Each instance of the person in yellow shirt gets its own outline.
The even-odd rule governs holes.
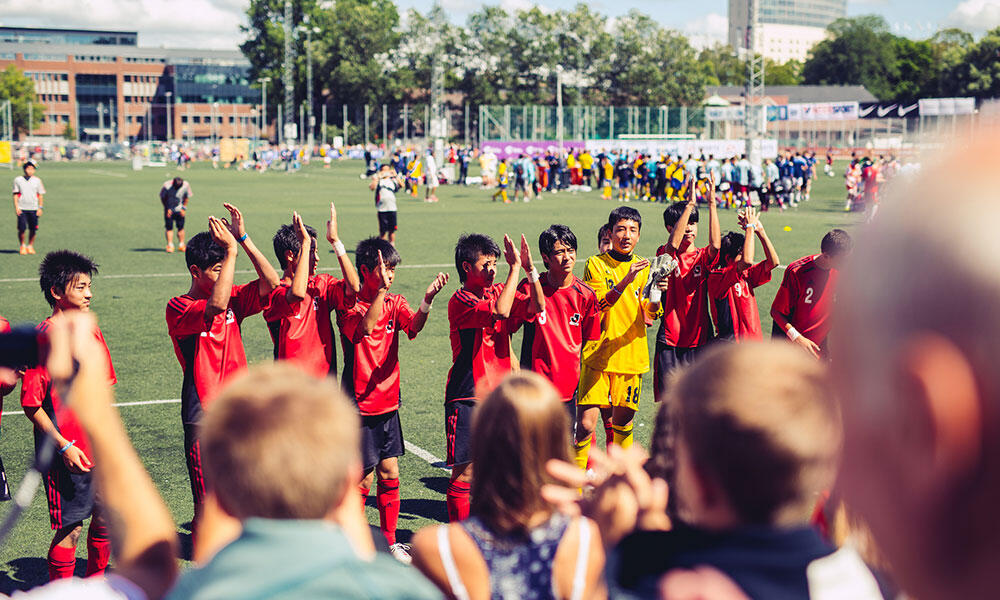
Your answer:
[[[590,188],[591,185],[591,181],[594,158],[589,152],[589,151],[585,149],[581,153],[578,158],[582,172],[583,184]]]
[[[407,163],[407,178],[412,196],[417,198],[419,182],[422,175],[422,163],[419,154],[415,154],[413,158]]]
[[[508,165],[507,160],[499,162],[498,171],[498,184],[497,191],[492,195],[492,200],[496,202],[499,197],[506,204],[510,203],[507,192],[508,184]]]
[[[602,411],[610,410],[614,443],[624,448],[631,447],[633,439],[633,422],[640,398],[642,376],[650,367],[646,330],[661,312],[661,304],[643,298],[642,292],[649,275],[649,261],[635,254],[641,231],[641,214],[635,209],[624,205],[611,212],[608,223],[611,229],[612,248],[607,252],[588,258],[583,279],[596,292],[601,313],[601,340],[586,342],[583,347],[575,441],[575,461],[582,468],[586,467],[592,436]],[[665,279],[656,286],[662,291],[667,288]]]
[[[604,158],[599,166],[603,169],[603,186],[602,197],[608,200],[611,200],[613,196],[613,189],[615,174],[614,166],[611,160]]]

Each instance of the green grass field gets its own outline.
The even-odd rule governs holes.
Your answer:
[[[100,264],[100,274],[95,278],[93,308],[100,320],[119,377],[115,392],[119,403],[179,398],[182,375],[167,334],[164,316],[166,300],[189,289],[183,254],[163,252],[162,213],[157,194],[160,184],[176,173],[171,169],[147,169],[135,173],[123,163],[44,163],[38,173],[49,190],[35,257],[17,255],[13,214],[9,214],[0,249],[0,312],[14,324],[40,321],[50,314],[37,283],[37,266],[44,252],[67,247],[90,255]],[[550,195],[529,204],[497,205],[484,190],[443,186],[438,204],[427,204],[400,195],[398,247],[403,259],[392,290],[417,305],[430,278],[440,270],[451,273],[453,279],[432,312],[427,327],[415,341],[402,341],[403,399],[402,416],[405,439],[437,457],[444,457],[443,394],[450,358],[445,300],[458,285],[453,266],[453,246],[460,232],[480,231],[496,238],[524,233],[535,247],[539,232],[552,223],[565,223],[575,231],[580,241],[577,275],[582,275],[584,259],[594,253],[596,231],[617,204],[600,199],[598,192]],[[299,210],[310,225],[322,230],[331,200],[337,203],[342,237],[349,249],[360,239],[378,232],[371,194],[359,177],[361,161],[349,161],[324,170],[318,163],[297,174],[235,172],[198,164],[181,175],[190,181],[194,192],[187,217],[189,235],[206,228],[207,216],[225,214],[222,202],[233,202],[243,210],[250,235],[275,264],[270,239],[277,227]],[[193,510],[184,459],[179,403],[158,403],[120,408],[133,442],[177,521],[179,533],[187,534]],[[861,217],[842,213],[842,179],[823,177],[816,182],[812,201],[784,214],[772,211],[762,217],[785,265],[805,254],[817,252],[821,236],[832,227],[853,226]],[[47,579],[45,557],[51,536],[44,495],[39,493],[9,539],[0,544],[0,593],[40,584]],[[420,526],[447,519],[444,498],[446,473],[410,451],[400,460],[402,497],[400,536],[404,541]],[[20,413],[3,416],[0,449],[12,487],[19,484],[33,454],[30,424]],[[661,205],[633,202],[645,220],[639,252],[649,257],[666,238]],[[272,348],[263,320],[258,316],[244,322],[243,337],[250,362],[270,360]],[[637,424],[639,442],[647,443],[653,421],[652,386],[646,376]],[[767,314],[782,274],[776,271],[774,281],[757,291],[766,330],[771,326]],[[336,268],[335,256],[324,241],[320,269]],[[250,280],[250,261],[239,256],[237,282]],[[722,232],[736,228],[736,214],[722,210]],[[19,411],[17,390],[6,398],[5,411]],[[702,208],[701,245],[707,241],[707,210]],[[82,574],[85,546],[80,542],[77,574]],[[371,498],[367,512],[371,523],[378,520]]]

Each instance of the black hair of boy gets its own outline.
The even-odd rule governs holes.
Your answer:
[[[853,242],[850,236],[845,230],[839,229],[833,229],[824,236],[821,243],[821,252],[830,257],[836,257],[841,256],[850,252],[853,246]]]
[[[297,256],[301,249],[301,244],[298,239],[295,229],[292,225],[286,224],[279,228],[273,238],[273,247],[281,268],[284,269],[289,265],[286,256],[287,252],[292,252],[292,254]],[[317,237],[317,231],[312,227],[307,225],[305,228],[315,244]]]
[[[359,242],[356,248],[355,261],[359,272],[364,265],[369,271],[373,271],[377,267],[379,251],[381,252],[385,266],[394,269],[401,261],[401,256],[393,245],[386,240],[376,237],[370,237]]]
[[[477,261],[480,256],[485,256],[499,258],[500,254],[500,248],[492,238],[483,234],[472,234],[465,234],[460,237],[455,249],[455,262],[461,283],[464,283],[466,279],[466,274],[462,266],[466,262],[473,264]]]
[[[673,228],[680,218],[683,213],[687,203],[683,201],[678,201],[668,206],[663,213],[664,225],[669,228]],[[690,223],[698,223],[699,217],[698,209],[693,209],[690,214],[688,221]]]
[[[187,247],[185,251],[185,260],[188,267],[196,266],[202,270],[206,270],[214,265],[223,261],[225,257],[225,249],[218,245],[212,236],[209,232],[200,232],[188,240]]]
[[[538,243],[541,254],[548,256],[552,256],[554,249],[554,244],[559,241],[566,246],[576,250],[578,245],[576,236],[569,227],[561,224],[554,224],[540,234]]]
[[[622,221],[630,220],[636,222],[641,232],[642,218],[638,210],[627,206],[622,206],[611,211],[607,225],[613,230],[615,225]]]
[[[98,272],[98,266],[91,258],[70,250],[59,250],[48,253],[39,264],[40,287],[45,297],[50,306],[55,307],[56,299],[52,296],[51,289],[54,288],[63,292],[81,274],[86,274],[92,277]]]
[[[728,262],[734,260],[741,251],[745,242],[745,235],[737,232],[729,232],[721,238],[720,251],[720,255]]]
[[[606,223],[599,228],[597,235],[597,242],[599,246],[605,237],[610,237],[612,230],[612,226]]]

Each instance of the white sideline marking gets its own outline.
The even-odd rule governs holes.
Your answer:
[[[428,463],[432,466],[447,471],[449,470],[443,460],[409,441],[404,441],[405,449]],[[115,403],[114,406],[119,407],[126,407],[146,405],[169,404],[176,404],[182,401],[179,399],[161,399],[155,400]],[[22,410],[3,411],[2,416],[7,416],[20,415],[24,414]]]
[[[186,272],[180,272],[178,273],[161,273],[139,274],[120,274],[98,275],[98,279],[127,279],[150,278],[179,278],[191,276]],[[413,265],[401,264],[395,268],[399,269],[447,268],[455,265],[452,263],[442,263],[440,264],[417,264]],[[0,283],[35,282],[39,281],[37,277],[29,278],[6,278],[0,279]],[[318,268],[317,271],[324,272],[331,272],[339,269],[339,267]],[[237,270],[235,274],[255,274],[254,270]]]
[[[98,275],[98,279],[123,279],[188,277],[189,273],[161,273],[139,274],[120,274]],[[416,264],[412,265],[404,264],[400,264],[395,268],[400,269],[448,268],[454,265],[451,263],[442,263],[438,264]],[[28,278],[4,278],[0,279],[0,283],[38,282],[38,277],[30,277]],[[316,269],[320,272],[332,272],[340,268],[329,267]],[[241,270],[234,273],[239,274],[252,274],[256,271],[250,270]],[[784,270],[786,265],[778,265],[775,270]],[[535,261],[536,264],[540,264],[540,261]]]
[[[127,178],[127,175],[103,170],[95,169],[88,169],[87,172],[93,174],[103,175],[121,178]]]

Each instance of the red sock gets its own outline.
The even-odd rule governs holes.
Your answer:
[[[613,444],[614,435],[611,420],[604,422],[604,426],[606,438],[606,451],[610,451],[610,449]]]
[[[469,516],[470,508],[470,483],[458,480],[454,480],[449,483],[446,496],[446,502],[450,522],[457,522],[465,519]]]
[[[59,579],[72,577],[74,574],[76,559],[76,548],[69,548],[53,544],[50,548],[48,555],[48,565],[50,582]]]
[[[377,483],[377,501],[380,518],[380,528],[388,544],[391,545],[396,543],[396,532],[400,507],[399,479],[379,479]]]
[[[95,518],[91,522],[88,532],[88,538],[87,542],[88,556],[86,576],[99,575],[103,575],[109,561],[110,551],[110,544],[108,528],[104,523]]]

